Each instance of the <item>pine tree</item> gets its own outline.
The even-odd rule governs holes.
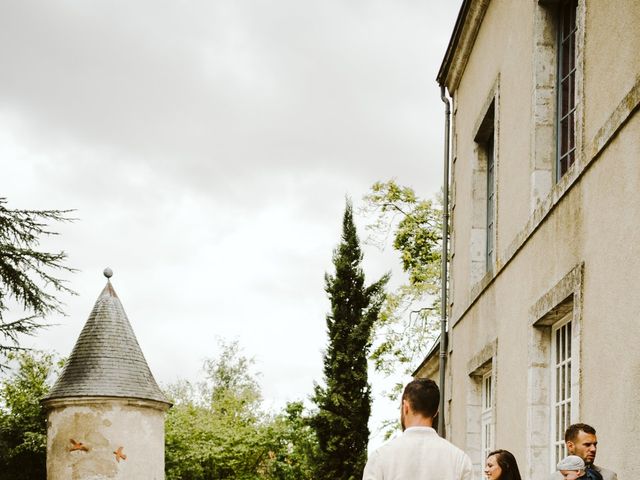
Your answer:
[[[47,221],[71,221],[68,210],[35,210],[9,209],[5,207],[6,199],[0,196],[0,358],[12,350],[20,350],[18,341],[20,334],[33,334],[44,325],[41,319],[44,315],[54,312],[62,313],[60,301],[49,290],[74,294],[65,284],[63,280],[52,274],[51,271],[62,271],[73,272],[73,269],[65,265],[66,256],[65,252],[48,252],[38,249],[42,237],[57,234],[47,228]],[[14,299],[28,316],[9,321],[5,320],[4,314],[9,308],[8,299]],[[0,370],[4,367],[0,361]]]
[[[316,432],[320,449],[315,479],[324,480],[352,480],[361,479],[367,456],[367,445],[369,437],[368,421],[371,409],[371,395],[367,372],[369,352],[373,325],[377,318],[384,298],[384,288],[389,276],[385,277],[365,288],[365,277],[361,267],[362,255],[354,222],[351,202],[347,200],[343,221],[343,228],[341,240],[333,255],[334,275],[325,274],[325,289],[330,300],[331,310],[326,318],[328,334],[328,345],[324,358],[324,386],[316,385],[313,400],[319,410],[311,422]]]

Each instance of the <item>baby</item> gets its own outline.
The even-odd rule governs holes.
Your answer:
[[[563,476],[563,480],[575,480],[581,477],[585,474],[585,464],[582,458],[578,456],[574,455],[569,455],[560,461],[557,465],[557,469]]]

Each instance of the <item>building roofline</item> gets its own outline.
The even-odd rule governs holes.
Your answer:
[[[439,352],[440,335],[436,340],[427,354],[423,360],[419,365],[413,372],[411,376],[415,378],[418,373],[434,355]]]
[[[463,0],[462,4],[459,11],[454,28],[438,73],[436,79],[439,85],[444,85],[444,80],[447,75],[452,62],[452,58],[457,48],[463,26],[466,20],[472,0]]]
[[[449,43],[436,78],[439,85],[447,87],[450,93],[456,89],[466,65],[485,13],[490,1],[491,0],[463,0]]]

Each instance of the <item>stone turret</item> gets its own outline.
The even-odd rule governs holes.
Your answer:
[[[76,343],[63,371],[48,395],[43,400],[48,420],[47,445],[47,480],[160,480],[164,479],[164,417],[170,404],[159,388],[149,368],[121,303],[109,279],[113,272],[106,268],[107,284],[100,295]]]

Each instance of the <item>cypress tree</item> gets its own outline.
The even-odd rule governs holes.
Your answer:
[[[320,480],[361,480],[367,457],[367,446],[369,435],[368,423],[371,409],[371,394],[367,371],[369,350],[371,345],[372,328],[378,316],[384,296],[384,287],[388,279],[388,274],[369,286],[365,286],[365,276],[361,267],[362,255],[354,222],[351,202],[347,200],[343,221],[341,241],[333,253],[334,275],[325,274],[325,288],[332,308],[326,319],[328,335],[328,344],[324,358],[324,386],[316,385],[313,400],[319,410],[310,423],[316,432],[319,445],[316,478]]]

